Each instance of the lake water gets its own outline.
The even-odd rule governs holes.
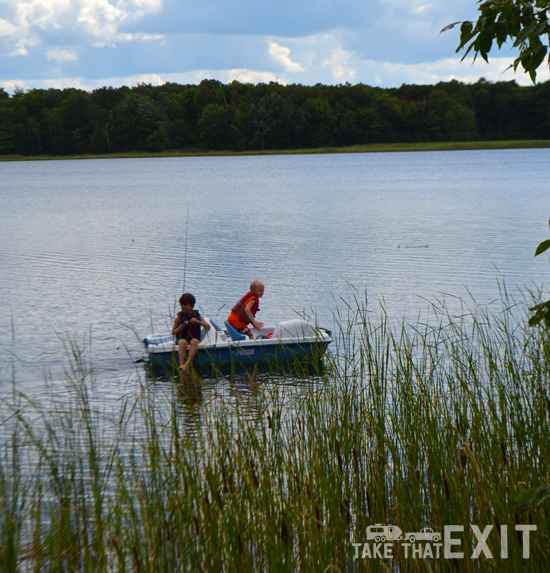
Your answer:
[[[336,300],[351,300],[355,288],[361,297],[368,291],[369,306],[375,311],[381,298],[392,316],[413,316],[442,295],[472,296],[481,304],[498,298],[498,277],[512,290],[545,285],[550,269],[546,258],[533,256],[537,243],[549,237],[550,195],[550,150],[526,150],[284,156],[168,158],[0,163],[0,298],[0,326],[4,336],[0,352],[0,382],[6,390],[14,375],[19,385],[39,385],[47,374],[55,380],[65,362],[60,343],[71,333],[86,343],[96,375],[108,392],[131,378],[136,369],[131,360],[140,355],[139,339],[150,333],[168,331],[185,272],[185,289],[195,294],[201,312],[221,322],[253,278],[262,280],[266,287],[259,318],[267,324],[294,317],[296,312],[315,313],[321,325],[333,329]]]

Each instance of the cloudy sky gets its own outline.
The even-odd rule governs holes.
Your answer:
[[[315,84],[363,83],[374,86],[390,87],[408,83],[432,83],[453,78],[472,83],[482,76],[491,81],[516,79],[519,84],[529,84],[527,76],[507,70],[515,55],[508,50],[495,52],[488,65],[482,60],[472,63],[471,58],[461,63],[455,49],[458,43],[459,28],[439,34],[442,28],[452,22],[476,18],[477,0],[0,0],[0,85],[10,92],[15,88],[76,87],[89,90],[103,86],[136,85],[139,81],[157,85],[165,82],[196,83],[207,77],[227,83],[235,79],[244,82],[269,82]],[[542,73],[538,81],[548,78]]]

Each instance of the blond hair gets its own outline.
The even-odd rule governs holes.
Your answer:
[[[257,280],[253,280],[250,285],[250,291],[253,291],[257,290],[260,286],[263,286],[263,284],[261,281]]]

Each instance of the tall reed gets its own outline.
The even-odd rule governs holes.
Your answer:
[[[94,374],[75,341],[68,341],[69,359],[64,389],[50,388],[55,398],[46,404],[14,390],[3,398],[0,461],[0,570],[5,571],[179,571],[312,571],[443,571],[544,570],[549,558],[546,502],[520,505],[518,493],[549,483],[549,339],[544,331],[526,328],[520,311],[505,300],[501,311],[478,308],[452,315],[443,303],[433,303],[429,320],[395,323],[382,312],[375,318],[357,298],[339,314],[335,350],[327,359],[326,372],[319,377],[252,376],[247,380],[154,382],[140,375],[120,406],[118,417],[110,420],[94,401]],[[464,526],[460,544],[464,559],[450,559],[421,550],[406,553],[404,537],[392,544],[391,557],[363,555],[368,527],[377,524],[398,526],[403,532],[418,532],[427,526],[442,534],[446,525]],[[494,527],[485,542],[492,556],[471,557],[478,543],[471,526]],[[541,525],[530,537],[530,558],[524,559],[516,524]],[[501,526],[508,526],[508,556],[502,556]]]

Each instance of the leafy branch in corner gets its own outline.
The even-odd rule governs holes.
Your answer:
[[[474,62],[478,54],[488,63],[488,55],[495,42],[499,50],[508,39],[513,40],[513,47],[519,49],[519,55],[511,66],[515,72],[520,65],[530,76],[531,80],[535,83],[537,70],[547,56],[550,42],[550,23],[548,15],[550,8],[550,0],[489,0],[481,1],[478,10],[480,14],[476,22],[469,21],[455,22],[445,27],[441,32],[448,30],[460,24],[460,43],[456,51],[466,50],[462,60],[473,50],[474,54]],[[550,54],[546,62],[550,68]]]

